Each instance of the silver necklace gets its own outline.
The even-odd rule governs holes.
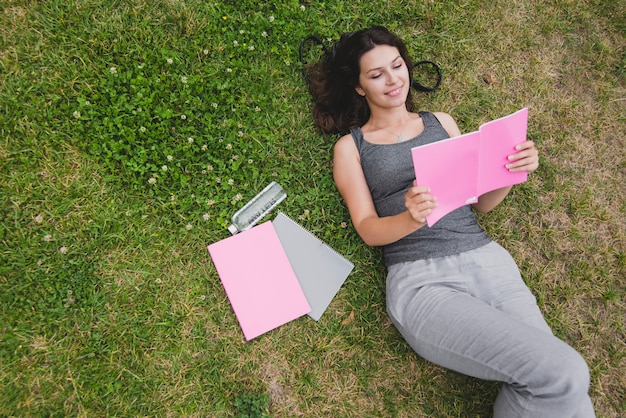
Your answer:
[[[389,130],[385,128],[376,126],[377,125],[371,125],[375,128],[384,130],[393,135],[397,137],[396,138],[397,143],[403,142],[406,138],[403,138],[402,134],[407,125],[411,120],[411,119],[410,115],[409,118],[404,124],[400,132],[401,133],[396,133]]]

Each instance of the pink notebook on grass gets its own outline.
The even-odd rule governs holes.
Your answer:
[[[479,196],[485,193],[502,187],[521,183],[527,180],[527,172],[511,173],[505,166],[508,162],[508,155],[515,153],[515,146],[526,141],[528,109],[524,108],[508,116],[483,124],[478,131],[413,148],[411,149],[417,184],[429,187],[432,195],[437,198],[438,207],[427,217],[427,222],[430,227],[448,213],[462,206],[476,202]]]
[[[269,221],[208,246],[207,247],[245,337],[248,341],[262,334],[308,313],[311,309],[272,223]]]

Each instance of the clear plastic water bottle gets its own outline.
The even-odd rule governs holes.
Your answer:
[[[232,224],[227,228],[232,235],[246,230],[252,227],[283,200],[287,197],[286,193],[282,187],[276,182],[271,182],[270,184],[239,210],[234,214],[231,220]]]

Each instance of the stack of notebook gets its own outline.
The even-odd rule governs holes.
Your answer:
[[[250,340],[281,325],[307,314],[316,321],[320,318],[352,270],[354,265],[319,239],[283,213],[279,213],[275,219],[264,223],[208,246],[209,252],[246,339]]]

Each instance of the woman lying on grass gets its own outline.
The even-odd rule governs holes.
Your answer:
[[[349,133],[338,140],[334,149],[334,178],[338,189],[346,203],[355,229],[367,245],[382,246],[388,273],[386,284],[388,314],[404,338],[419,355],[434,363],[470,376],[503,382],[494,407],[494,417],[595,417],[589,394],[589,372],[585,361],[574,349],[553,335],[539,310],[534,297],[524,283],[515,262],[506,250],[490,239],[478,224],[473,210],[487,213],[505,198],[512,187],[498,189],[480,196],[476,203],[455,210],[429,228],[425,220],[437,203],[436,196],[431,195],[427,184],[416,184],[411,154],[412,147],[460,135],[459,129],[452,117],[445,113],[413,112],[410,96],[411,80],[408,55],[403,42],[384,28],[376,27],[342,36],[323,60],[309,68],[310,87],[315,99],[313,118],[320,130],[327,133]],[[531,140],[519,144],[509,157],[508,170],[532,172],[538,167],[538,152]]]

